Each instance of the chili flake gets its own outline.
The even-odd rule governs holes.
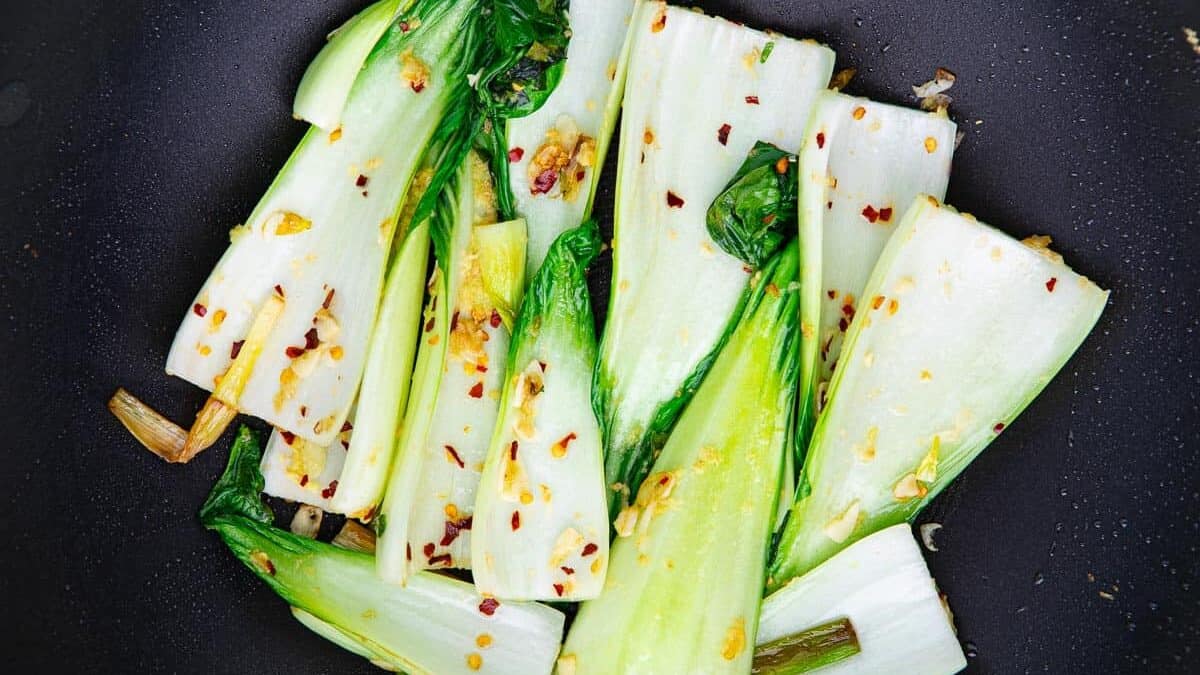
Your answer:
[[[476,399],[480,399],[483,395],[483,391],[484,387],[482,382],[478,382],[473,386],[472,386],[468,393],[469,396]]]
[[[560,458],[566,455],[569,444],[578,437],[575,432],[571,432],[551,446],[551,454],[556,458]]]
[[[441,546],[450,546],[459,535],[461,531],[472,529],[473,516],[469,516],[465,518],[456,521],[446,520],[444,535],[440,543]]]
[[[565,566],[561,566],[560,568],[564,573],[568,575],[572,575],[575,574],[575,570],[573,568]]]
[[[510,163],[516,163],[520,161],[523,157],[524,153],[524,149],[518,146],[512,148],[508,153],[508,159]]]
[[[745,102],[750,105],[760,105],[759,97],[755,95],[750,95],[745,97]]]
[[[338,485],[338,480],[335,479],[329,483],[326,489],[323,489],[321,493],[322,498],[329,499],[333,497],[336,493]]]
[[[869,223],[876,223],[880,216],[879,212],[871,205],[867,205],[862,211],[862,215]]]
[[[428,558],[432,558],[435,550],[435,545],[431,542],[429,542],[424,545],[423,550],[424,555]]]
[[[1004,430],[1006,425],[1002,422],[999,422],[994,425],[993,429],[994,433],[999,433]]]
[[[537,175],[531,187],[531,194],[544,194],[550,192],[558,181],[558,173],[552,168],[544,170]]]
[[[1052,277],[1047,281],[1045,285],[1048,292],[1053,292],[1055,288],[1057,281],[1057,277]]]
[[[368,177],[362,174],[359,174],[356,180],[355,185],[358,187],[365,187],[368,183],[369,180]]]
[[[289,431],[284,430],[280,430],[280,434],[285,443],[289,446],[293,444],[295,438],[295,434]]]
[[[553,584],[553,587],[558,597],[562,597],[565,589],[563,584]]]
[[[862,106],[858,106],[852,111],[852,115],[855,120],[860,120],[864,118],[866,113],[866,108]]]
[[[665,29],[667,18],[665,5],[661,5],[658,10],[651,24],[650,29],[652,33],[658,33]]]
[[[725,123],[718,129],[717,136],[718,142],[723,146],[727,145],[730,132],[732,128],[730,124]]]
[[[893,208],[887,207],[879,210],[879,217],[880,221],[885,222],[889,222],[892,218],[893,212]]]
[[[452,557],[449,553],[445,553],[429,558],[428,562],[429,566],[443,564],[448,567],[452,565]]]
[[[305,349],[300,347],[290,346],[285,349],[285,354],[288,358],[293,359],[297,359],[305,353]]]
[[[240,340],[232,343],[231,347],[230,358],[233,359],[237,358],[245,341],[246,340]]]
[[[430,332],[434,329],[435,325],[435,320],[432,316],[431,318],[429,318],[424,327],[424,332]]]
[[[199,303],[195,303],[193,307],[193,311],[197,316],[202,317],[206,316],[207,312],[207,309],[205,305]]]
[[[514,511],[511,517],[511,529],[516,532],[520,527],[520,516],[519,511]]]
[[[835,299],[837,294],[835,290],[831,289],[827,291],[827,297],[831,299]]]
[[[305,334],[305,350],[314,349],[319,346],[320,342],[318,332],[316,328],[310,328]]]
[[[453,446],[449,445],[445,445],[444,448],[448,461],[455,463],[461,468],[465,468],[465,464]]]
[[[872,303],[872,309],[879,309],[882,305],[885,299],[884,296],[878,295],[873,298]]]
[[[825,144],[825,135],[823,132],[819,132],[816,137],[816,141],[817,143],[818,149],[823,149]]]
[[[591,555],[597,552],[598,548],[597,544],[593,543],[588,543],[583,547],[581,554],[582,557],[586,557]]]
[[[480,604],[478,608],[481,613],[488,616],[492,616],[500,605],[499,601],[493,598],[485,598]]]
[[[298,484],[302,487],[305,487],[309,481],[309,474],[303,474]]]
[[[497,328],[501,325],[502,321],[502,317],[497,310],[493,309],[491,315],[489,322],[493,328]]]
[[[332,303],[335,293],[335,289],[330,288],[322,304],[322,307],[327,310],[329,309]]]
[[[518,441],[513,440],[510,445],[509,450],[510,460],[515,461],[517,457],[518,447]]]
[[[669,208],[682,208],[686,202],[672,191],[667,191],[666,198],[667,204]]]
[[[274,292],[280,297],[282,298],[286,297],[283,289],[281,285],[277,284],[273,288]]]

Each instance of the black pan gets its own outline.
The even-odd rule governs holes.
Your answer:
[[[196,510],[224,464],[227,441],[187,466],[169,466],[141,449],[103,409],[117,385],[126,385],[178,421],[190,421],[205,395],[162,371],[175,326],[227,242],[227,229],[247,215],[303,131],[289,116],[294,85],[328,32],[366,0],[160,2],[57,0],[0,2],[0,547],[0,669],[6,672],[203,673],[373,672],[365,663],[308,633],[291,619],[285,605],[198,525]],[[967,137],[957,155],[948,201],[1020,236],[1048,232],[1075,267],[1114,291],[1110,308],[1080,352],[1030,409],[921,518],[944,524],[929,565],[951,599],[973,673],[1195,672],[1200,655],[1200,447],[1198,346],[1200,291],[1200,56],[1186,42],[1182,26],[1200,27],[1200,2],[1029,0],[1024,2],[839,0],[723,1],[698,3],[732,18],[826,41],[860,73],[849,91],[900,103],[940,65],[958,73],[952,111]],[[610,224],[611,183],[598,198],[599,216]]]

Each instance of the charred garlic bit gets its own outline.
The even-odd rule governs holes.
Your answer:
[[[769,34],[664,3],[647,2],[634,12],[627,96],[624,101],[611,301],[596,377],[596,407],[606,438],[606,471],[612,517],[632,501],[653,460],[652,446],[663,438],[709,366],[727,331],[750,278],[743,262],[719,249],[706,230],[706,212],[759,140],[791,153],[798,151],[813,98],[827,85],[833,68],[834,52],[817,44]],[[775,43],[765,64],[761,56],[768,42]],[[720,131],[727,123],[731,129],[723,143]]]
[[[413,394],[408,405],[383,506],[378,558],[380,573],[387,580],[401,584],[417,569],[470,568],[470,543],[478,482],[499,408],[500,390],[505,377],[512,319],[524,289],[526,234],[523,220],[497,223],[496,193],[488,165],[474,151],[468,155],[444,193],[436,227],[447,233],[446,258],[438,260],[425,321],[421,327]]]
[[[557,86],[539,110],[529,115],[505,121],[507,159],[510,164],[508,177],[516,214],[527,219],[529,235],[529,250],[526,267],[527,278],[531,279],[557,236],[572,225],[583,221],[590,211],[601,168],[619,112],[627,62],[626,41],[635,0],[572,0],[569,4],[570,41],[566,53],[567,66]]]
[[[978,455],[1037,395],[1083,342],[1104,309],[1109,294],[1062,263],[1061,258],[1037,242],[1024,244],[927,196],[917,197],[885,247],[863,293],[864,302],[850,326],[829,390],[827,407],[817,421],[800,482],[808,488],[797,496],[770,570],[768,588],[774,589],[811,569],[847,545],[883,528],[910,520]],[[867,457],[861,450],[868,436],[874,449]]]
[[[596,599],[584,603],[568,635],[559,664],[569,662],[577,673],[745,673],[750,669],[768,551],[790,438],[798,378],[799,258],[795,240],[765,266],[746,300],[743,316],[668,439],[652,470],[618,518],[605,591]],[[777,46],[771,61],[781,54]]]
[[[822,668],[820,673],[887,675],[949,675],[964,669],[967,663],[955,634],[953,622],[917,546],[910,527],[901,523],[862,539],[764,599],[756,636],[755,673],[797,673]],[[802,651],[781,652],[778,646],[814,627],[840,620],[848,623],[856,649],[846,649],[846,640],[830,639]]]
[[[471,553],[474,582],[481,592],[503,599],[583,600],[596,597],[603,587],[608,563],[608,526],[600,431],[591,408],[591,375],[596,353],[593,316],[587,289],[586,268],[602,248],[596,224],[590,222],[559,236],[531,284],[514,331],[511,365],[516,372],[506,379],[476,501]]]
[[[392,242],[396,214],[445,109],[470,93],[464,75],[483,35],[477,29],[481,0],[417,0],[397,19],[389,22],[360,68],[342,65],[316,77],[330,87],[347,88],[339,77],[354,77],[336,117],[336,130],[311,128],[244,226],[234,231],[230,246],[208,279],[181,325],[167,363],[167,371],[214,392],[199,416],[183,454],[190,455],[211,444],[238,412],[254,415],[321,446],[332,443],[358,389]],[[325,59],[356,61],[391,12],[381,6],[360,22],[362,34],[329,46]],[[395,86],[406,70],[400,55],[408,54],[431,66],[422,89]]]
[[[801,439],[805,439],[824,403],[823,397],[838,361],[846,331],[857,314],[865,310],[863,289],[880,253],[914,197],[922,193],[943,199],[950,174],[956,125],[942,113],[928,113],[830,92],[821,95],[810,119],[800,159],[800,235],[804,245],[803,361]]]
[[[216,532],[235,555],[292,607],[297,620],[323,637],[390,670],[427,673],[468,673],[479,670],[516,675],[550,672],[561,641],[564,617],[560,611],[536,603],[500,602],[481,596],[471,584],[432,573],[415,574],[404,588],[379,579],[372,555],[313,540],[270,526],[272,515],[259,496],[263,480],[257,469],[261,454],[255,436],[243,427],[232,450],[228,467],[200,512],[203,524]]]

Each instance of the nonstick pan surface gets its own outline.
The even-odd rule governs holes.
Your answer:
[[[350,16],[365,0],[213,0],[208,2],[44,0],[0,3],[0,620],[5,672],[198,673],[374,672],[370,665],[301,629],[278,599],[197,523],[196,511],[224,464],[228,439],[187,466],[168,466],[143,450],[103,408],[114,388],[125,385],[174,419],[189,423],[205,394],[162,371],[176,324],[227,243],[227,230],[247,215],[304,130],[289,117],[293,89],[327,32]],[[1048,233],[1073,266],[1113,291],[1110,307],[1079,353],[1030,408],[920,519],[943,524],[928,564],[951,601],[973,673],[1194,673],[1200,654],[1200,421],[1197,349],[1200,345],[1200,55],[1185,41],[1184,26],[1200,28],[1200,5],[1194,1],[723,0],[697,4],[749,24],[822,40],[838,51],[839,65],[859,68],[849,92],[912,105],[911,89],[943,66],[957,73],[952,113],[967,136],[957,154],[948,201],[1018,236]],[[602,224],[611,228],[612,175],[596,200]],[[606,267],[593,271],[602,308]]]

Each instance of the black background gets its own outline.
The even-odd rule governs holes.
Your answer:
[[[366,664],[311,635],[197,523],[196,510],[224,463],[227,441],[187,466],[168,466],[141,449],[103,409],[115,386],[126,385],[173,419],[188,423],[205,395],[161,371],[174,328],[227,241],[227,230],[247,214],[304,130],[289,117],[293,88],[326,34],[362,4],[351,0],[161,1],[6,0],[0,4],[0,512],[0,623],[6,672],[52,671],[228,673],[370,672]],[[1019,236],[1047,232],[1075,267],[1113,291],[1111,306],[1081,351],[1029,410],[922,517],[945,524],[928,562],[953,605],[974,673],[1194,672],[1200,648],[1200,481],[1197,340],[1199,311],[1200,58],[1185,41],[1182,26],[1200,27],[1200,2],[1031,0],[1027,2],[727,1],[700,3],[738,20],[828,42],[860,74],[848,91],[900,103],[940,65],[957,72],[952,112],[967,136],[957,155],[948,201]],[[602,222],[611,225],[611,177],[597,203]]]

